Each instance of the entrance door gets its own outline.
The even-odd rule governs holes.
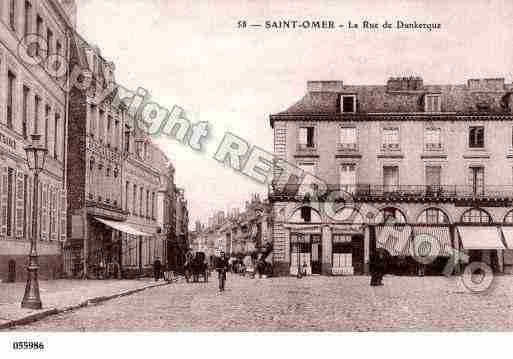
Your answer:
[[[312,274],[321,274],[322,272],[322,252],[321,235],[311,235],[311,262]]]

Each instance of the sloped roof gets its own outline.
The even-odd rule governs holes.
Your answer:
[[[284,111],[271,115],[271,122],[274,117],[294,117],[294,115],[340,115],[340,95],[356,95],[357,101],[357,114],[376,114],[385,113],[390,114],[399,113],[403,114],[424,112],[424,99],[427,94],[441,94],[442,113],[475,114],[512,114],[512,107],[510,96],[513,90],[513,85],[503,83],[503,79],[486,79],[482,81],[495,81],[489,86],[480,86],[480,82],[471,85],[471,81],[480,81],[471,79],[467,85],[427,85],[415,90],[391,90],[385,85],[340,86],[336,89],[327,91],[321,90],[309,90],[304,97]]]

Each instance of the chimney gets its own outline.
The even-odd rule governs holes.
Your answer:
[[[75,0],[60,0],[61,6],[62,6],[72,25],[74,29],[76,29],[77,23],[77,6]]]
[[[417,91],[423,89],[423,79],[420,77],[415,77],[411,76],[409,77],[391,77],[387,82],[387,91]]]
[[[307,84],[307,91],[310,92],[335,92],[337,93],[342,91],[343,89],[343,81],[308,81]]]
[[[505,82],[504,78],[484,78],[482,79],[469,79],[467,83],[469,90],[480,91],[489,91],[491,92],[498,91],[503,92],[505,87]]]

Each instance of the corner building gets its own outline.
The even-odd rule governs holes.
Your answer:
[[[307,274],[348,275],[368,273],[371,256],[380,248],[390,253],[392,273],[413,274],[418,270],[417,256],[427,259],[426,274],[440,274],[448,263],[460,271],[468,262],[479,261],[488,264],[494,271],[511,273],[513,266],[513,117],[513,85],[505,83],[504,79],[470,79],[466,84],[448,85],[425,85],[420,77],[391,78],[383,86],[363,86],[347,85],[340,81],[308,81],[306,96],[284,111],[270,116],[270,124],[274,131],[275,172],[269,195],[272,208],[272,228],[274,268],[277,275],[297,274],[299,264]],[[454,261],[450,254],[453,249],[465,253],[468,257]],[[418,237],[422,234],[427,235],[427,242],[419,246]],[[284,161],[295,166],[286,168]]]
[[[27,165],[25,147],[31,143],[31,134],[40,134],[42,142],[48,150],[44,169],[39,176],[38,240],[39,276],[44,279],[58,278],[63,271],[62,252],[62,242],[66,240],[66,175],[65,170],[66,148],[66,108],[68,99],[65,89],[66,79],[56,79],[48,73],[45,61],[35,65],[27,64],[20,56],[18,45],[27,48],[23,43],[25,35],[36,33],[46,41],[46,49],[39,47],[29,47],[27,53],[39,55],[44,61],[50,55],[57,54],[66,58],[68,53],[68,42],[69,30],[74,26],[68,11],[75,3],[66,0],[66,6],[55,0],[1,0],[0,5],[0,280],[20,281],[25,279],[32,229],[33,175]]]

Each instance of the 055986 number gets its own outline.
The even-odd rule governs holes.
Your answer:
[[[27,341],[17,341],[13,342],[13,349],[16,350],[44,350],[45,348],[43,342]]]

